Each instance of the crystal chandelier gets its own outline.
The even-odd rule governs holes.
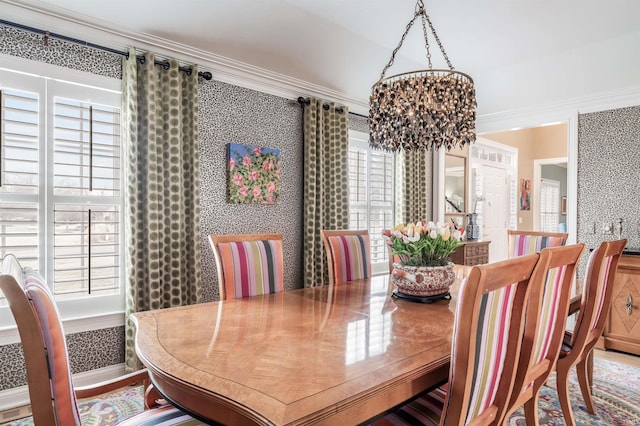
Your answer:
[[[454,147],[462,147],[475,141],[475,128],[476,100],[473,80],[469,75],[455,70],[448,57],[424,8],[423,0],[418,0],[414,17],[408,24],[400,42],[393,52],[390,60],[383,70],[379,79],[372,87],[369,115],[370,137],[369,145],[373,148],[389,151],[420,149],[437,149],[444,146],[449,150]],[[418,17],[421,17],[427,53],[428,69],[404,73],[385,77],[388,68],[393,64],[395,57],[410,29]],[[432,69],[427,27],[428,26],[446,61],[449,69]]]

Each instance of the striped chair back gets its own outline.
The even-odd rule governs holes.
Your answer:
[[[210,235],[209,237],[216,261],[219,283],[220,299],[224,300],[229,297],[238,298],[279,292],[283,291],[283,271],[282,234],[237,234],[235,235]]]
[[[621,240],[602,242],[599,247],[592,251],[588,262],[581,300],[577,303],[572,303],[570,314],[577,312],[577,317],[573,332],[566,332],[556,367],[557,389],[561,407],[566,424],[571,426],[576,425],[569,397],[569,375],[574,365],[580,365],[576,370],[584,403],[589,413],[595,414],[595,407],[591,393],[591,386],[593,382],[593,349],[602,334],[610,308],[616,272],[621,255],[627,242],[626,238]]]
[[[615,276],[619,260],[627,241],[623,240],[602,242],[600,246],[593,250],[589,258],[582,296],[582,307],[578,314],[573,335],[572,345],[576,343],[576,338],[583,332],[588,340],[597,340],[604,327],[605,318],[609,310]],[[594,334],[594,330],[600,331]]]
[[[487,265],[474,267],[460,291],[460,300],[458,304],[454,331],[448,393],[442,417],[447,420],[446,424],[467,424],[475,419],[493,417],[500,418],[505,410],[513,383],[524,326],[524,312],[521,308],[527,301],[530,290],[529,280],[539,256],[534,254]]]
[[[2,269],[4,275],[0,276],[0,288],[7,298],[17,323],[23,346],[34,420],[36,424],[80,425],[81,422],[72,381],[65,336],[57,308],[49,288],[41,275],[33,269],[27,267],[21,268],[17,259],[10,254],[4,257]],[[37,403],[41,401],[48,401],[48,404]]]
[[[438,388],[394,410],[369,424],[374,426],[427,425],[488,425],[499,424],[507,407],[513,387],[523,337],[525,310],[521,307],[526,306],[531,290],[530,278],[539,258],[538,253],[489,264],[474,266],[468,277],[462,284],[459,292],[453,336],[448,385]]]
[[[508,230],[508,248],[509,246],[508,258],[534,253],[538,253],[544,248],[561,246],[565,245],[568,235],[567,233],[539,232]]]
[[[525,334],[516,379],[508,413],[510,414],[526,402],[532,399],[536,401],[539,390],[554,369],[562,344],[569,306],[572,285],[574,281],[575,268],[584,249],[584,243],[569,246],[546,248],[540,252],[540,259],[531,279],[532,291],[527,310]],[[528,418],[528,422],[534,420]]]
[[[324,243],[327,259],[329,274],[329,280],[331,284],[338,284],[356,280],[365,279],[371,277],[370,241],[368,231],[366,230],[323,230],[321,233]]]

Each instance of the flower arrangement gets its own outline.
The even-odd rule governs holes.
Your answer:
[[[462,228],[457,228],[453,222],[447,224],[421,221],[415,223],[399,224],[389,230],[382,230],[383,238],[392,250],[392,254],[399,256],[401,264],[407,266],[444,266],[448,264],[450,255],[455,249],[463,244],[461,241],[463,233]]]
[[[486,197],[483,195],[478,195],[475,199],[474,208],[472,214],[477,214],[477,208],[478,202],[481,202],[486,201]]]

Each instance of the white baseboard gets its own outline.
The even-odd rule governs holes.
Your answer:
[[[73,381],[75,386],[85,386],[114,378],[124,374],[124,363],[122,363],[85,372],[79,373],[73,376]],[[8,410],[27,405],[30,403],[27,386],[22,386],[10,389],[0,392],[0,411]]]

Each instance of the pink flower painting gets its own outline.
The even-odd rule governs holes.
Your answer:
[[[233,203],[274,204],[279,203],[280,187],[280,150],[276,149],[229,143],[227,164],[228,178],[228,202]]]

